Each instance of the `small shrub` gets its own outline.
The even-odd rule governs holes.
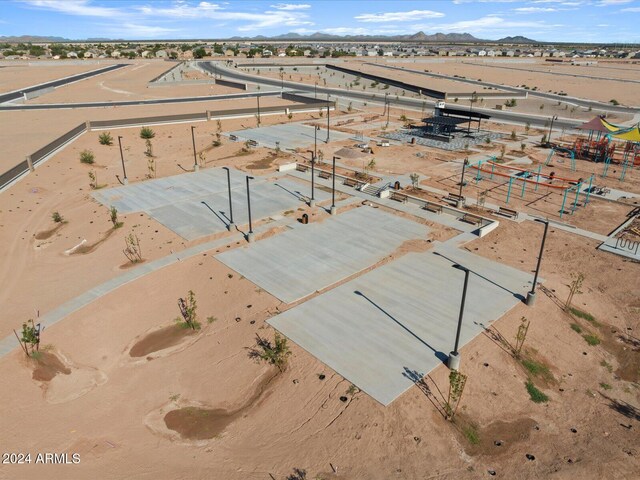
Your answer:
[[[538,375],[547,377],[551,375],[549,368],[545,365],[541,363],[534,360],[528,359],[524,359],[526,360],[522,360],[522,364],[528,372],[529,371],[532,375]]]
[[[517,136],[515,130],[512,130],[511,134],[511,138],[512,140],[516,140]]]
[[[582,327],[580,327],[580,325],[573,323],[571,325],[571,329],[578,333],[581,333],[582,331]]]
[[[600,340],[598,336],[594,334],[584,334],[583,337],[587,343],[588,345],[593,346],[600,344]]]
[[[616,99],[612,99],[608,102],[615,106],[618,106],[620,104]]]
[[[605,368],[606,368],[609,373],[612,373],[613,369],[612,365],[607,362],[606,360],[602,360],[600,363],[601,366]]]
[[[601,381],[600,386],[601,388],[605,390],[611,390],[612,388],[612,386],[606,383],[602,382]]]
[[[110,221],[112,222],[114,230],[115,229],[120,228],[123,224],[123,222],[119,222],[118,219],[118,212],[116,207],[115,206],[111,206],[110,211]]]
[[[207,323],[211,324],[212,323],[213,323],[218,320],[216,317],[210,316],[208,317],[207,318]]]
[[[147,140],[147,139],[151,139],[155,137],[155,132],[149,127],[142,127],[140,131],[140,138]]]
[[[105,132],[99,135],[99,143],[102,145],[111,146],[113,143],[113,138],[110,134],[109,132]]]
[[[520,147],[522,152],[524,152],[525,151],[526,145],[525,143],[521,143],[521,146]]]
[[[573,307],[569,307],[569,309],[570,313],[576,317],[581,318],[590,322],[596,325],[598,325],[598,323],[595,318],[590,314]]]
[[[80,154],[80,162],[84,164],[94,164],[95,162],[95,157],[92,151],[90,150],[83,150]]]
[[[279,335],[276,331],[274,338],[274,342],[273,344],[267,340],[258,337],[258,345],[261,349],[261,351],[257,352],[257,356],[261,359],[275,366],[282,372],[286,366],[287,358],[291,353],[291,352],[288,346],[286,337]]]
[[[52,213],[52,220],[56,223],[62,223],[64,220],[63,216],[57,211],[56,211]]]
[[[200,324],[197,320],[197,305],[194,292],[191,290],[189,290],[186,300],[182,298],[178,299],[178,303],[182,316],[187,327],[191,328],[193,330],[198,330],[201,328]],[[181,323],[180,319],[176,318],[177,322]]]
[[[123,251],[127,259],[132,263],[137,263],[143,260],[142,259],[140,244],[138,237],[131,232],[125,239],[126,248]]]
[[[526,383],[526,389],[530,396],[531,400],[535,403],[545,403],[549,400],[548,396],[541,391],[529,380]]]
[[[472,425],[468,425],[462,428],[462,432],[465,437],[470,444],[475,445],[480,444],[480,438],[478,430]]]

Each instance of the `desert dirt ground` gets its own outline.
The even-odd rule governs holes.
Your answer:
[[[122,252],[129,232],[139,236],[145,263],[211,240],[220,240],[220,246],[162,268],[105,295],[43,331],[41,358],[28,358],[18,347],[1,359],[3,420],[0,438],[4,450],[15,452],[64,452],[81,454],[79,465],[0,465],[0,478],[153,478],[298,479],[473,479],[489,477],[521,479],[632,479],[640,469],[640,294],[636,286],[638,263],[596,249],[599,242],[550,226],[535,307],[519,304],[461,350],[463,372],[468,379],[454,422],[444,419],[449,370],[442,364],[385,408],[291,341],[291,353],[283,371],[256,358],[259,338],[274,341],[274,330],[265,321],[289,307],[217,260],[214,253],[247,245],[241,235],[226,232],[188,243],[143,213],[119,216],[124,225],[114,230],[107,209],[91,199],[88,173],[96,172],[98,185],[115,186],[121,170],[118,146],[99,146],[97,131],[86,133],[10,188],[0,192],[0,268],[1,338],[27,321],[132,268]],[[372,175],[420,173],[422,185],[454,192],[464,152],[446,152],[413,145],[374,147],[374,154],[340,161],[357,170],[375,158]],[[535,269],[542,226],[501,219],[497,229],[464,245],[469,251],[529,273]],[[271,174],[281,164],[303,159],[303,154],[258,148],[248,153],[222,136],[222,145],[214,148],[218,123],[195,122],[197,151],[204,153],[204,168],[230,166],[257,174]],[[153,144],[157,178],[178,174],[193,164],[190,125],[155,125]],[[632,206],[597,201],[561,220],[601,234],[614,229]],[[112,136],[122,135],[128,175],[132,183],[144,182],[149,172],[139,128],[111,129]],[[374,136],[381,132],[381,106],[332,115],[335,127]],[[201,330],[192,332],[174,325],[180,314],[176,301],[190,290],[195,293]],[[517,128],[516,148],[523,141],[533,166],[547,158],[535,145],[541,134]],[[558,176],[586,176],[602,166],[581,161],[572,173],[565,162],[553,165]],[[325,124],[316,113],[262,117],[264,124],[298,121]],[[580,292],[573,297],[573,314],[564,309],[571,281],[580,273],[585,277]],[[221,120],[221,132],[256,126],[255,118]],[[512,352],[524,316],[531,323],[519,358]],[[320,145],[326,162],[337,150],[354,147],[351,140]],[[301,205],[292,215],[308,213],[312,222],[329,221],[326,212]],[[527,391],[527,381],[549,397],[547,402],[533,403]],[[432,237],[443,242],[457,232],[433,224]],[[640,193],[638,171],[631,171],[623,189]],[[16,135],[38,116],[13,116]],[[96,153],[96,165],[82,165],[77,157],[86,148]],[[89,248],[72,256],[63,253],[86,238]],[[74,125],[85,111],[57,111]],[[496,143],[471,154],[498,154],[501,147]],[[469,196],[486,187],[488,180],[466,186]],[[53,116],[39,119],[46,139]],[[598,183],[621,189],[613,174]],[[514,201],[520,211],[536,212],[518,197]],[[402,110],[392,109],[392,125],[399,126]],[[56,225],[50,216],[57,210],[67,222]],[[282,231],[265,227],[258,240]],[[413,248],[400,249],[384,262],[392,261]],[[498,189],[487,201],[500,203]],[[495,126],[509,136],[512,126]]]
[[[37,61],[26,64],[23,62],[15,62],[13,63],[4,63],[0,69],[0,92],[7,92],[35,85],[49,81],[60,79],[65,77],[98,69],[108,65],[106,63],[102,65],[94,64],[79,65],[75,64],[59,63],[54,66],[49,63],[45,65],[39,65]]]

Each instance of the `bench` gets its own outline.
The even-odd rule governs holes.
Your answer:
[[[348,178],[344,180],[344,185],[351,187],[356,187],[359,183],[357,180]]]
[[[390,196],[390,199],[393,200],[398,201],[402,203],[407,203],[408,199],[407,195],[395,192],[392,192]]]
[[[441,214],[443,210],[443,206],[438,204],[427,202],[423,208],[424,209],[430,212],[434,213]]]
[[[509,218],[514,218],[514,219],[518,217],[518,213],[516,210],[510,209],[503,207],[499,207],[497,214],[505,216]]]
[[[296,166],[296,170],[302,172],[307,172],[309,168],[307,165],[301,164],[297,164]]]
[[[482,217],[468,213],[466,213],[461,219],[462,221],[475,225],[481,225],[483,220]]]
[[[444,200],[449,202],[456,203],[460,202],[464,203],[465,198],[464,197],[464,196],[449,193],[445,198],[444,196]]]
[[[319,177],[323,179],[328,179],[332,177],[332,174],[329,172],[322,170],[320,170]]]

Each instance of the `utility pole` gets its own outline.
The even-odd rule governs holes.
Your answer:
[[[124,176],[123,180],[123,184],[126,185],[128,184],[128,179],[126,173],[125,165],[123,155],[122,145],[121,142],[122,136],[118,136],[119,147],[120,151],[121,160],[123,171],[123,176]]]

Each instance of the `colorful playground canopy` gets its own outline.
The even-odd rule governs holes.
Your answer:
[[[611,133],[612,137],[617,139],[624,140],[632,142],[640,142],[640,127],[636,126],[630,129],[621,130],[616,133]]]
[[[609,135],[614,138],[634,142],[640,142],[640,128],[638,125],[631,127],[624,127],[615,125],[610,123],[601,117],[595,117],[595,118],[575,128],[585,130],[593,132],[600,132]]]

